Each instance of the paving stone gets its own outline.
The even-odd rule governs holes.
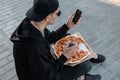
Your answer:
[[[0,48],[5,45],[3,43],[0,39]]]
[[[1,80],[1,75],[3,75],[6,71],[2,68],[0,66],[0,80]]]
[[[99,65],[95,67],[94,66],[90,73],[93,74],[101,74],[104,70],[105,72],[105,68],[104,68]]]
[[[93,49],[97,49],[104,41],[100,40],[95,41],[92,45],[91,45]]]
[[[112,45],[109,49],[113,51],[115,51],[120,50],[120,45],[119,47],[120,43],[120,40],[119,42],[117,41],[116,41],[113,46]]]
[[[111,80],[120,80],[120,72],[118,73],[117,74],[113,76]]]
[[[13,69],[14,69],[15,66],[13,61],[11,62],[10,62],[4,66],[3,65],[3,69],[7,72]]]
[[[113,54],[110,58],[118,62],[119,62],[120,58],[120,50],[119,50],[114,53],[116,54]]]
[[[103,63],[99,65],[105,69],[107,69],[114,64],[112,63],[116,63],[115,62],[114,60],[110,58],[106,58],[106,61]]]
[[[104,52],[108,50],[103,46],[100,46],[100,45],[96,47],[91,46],[94,52],[98,53],[99,54],[103,54],[104,55],[105,53],[105,56],[108,55],[109,57],[109,54],[106,54],[106,53]],[[109,50],[108,52],[110,52]]]
[[[7,26],[3,23],[0,25],[0,28],[1,30]]]
[[[14,77],[9,80],[18,80],[17,76]]]
[[[0,61],[0,67],[4,66],[6,64],[10,62],[5,58],[1,60]]]
[[[13,55],[9,55],[7,58],[9,61],[13,61],[14,60]]]
[[[6,50],[0,54],[0,60],[6,57],[12,53],[8,53],[10,52],[8,49]]]
[[[101,46],[102,49],[95,51],[98,52],[98,53],[103,55],[107,58],[108,58],[115,53],[115,52],[106,48],[102,47]]]
[[[112,47],[113,44],[115,44],[118,38],[119,37],[114,37],[111,39],[107,40],[106,44],[105,42],[103,46],[107,48]]]
[[[109,72],[113,74],[118,74],[116,73],[120,72],[119,68],[120,70],[120,64],[116,62],[112,63],[114,64],[110,64],[112,65],[107,69]]]
[[[3,75],[2,74],[1,80],[8,80],[14,76],[16,75],[16,73],[14,69],[12,69],[12,70]]]
[[[89,44],[93,44],[98,38],[95,36],[91,36],[93,37],[89,37],[91,38],[87,40],[88,45]]]
[[[102,79],[100,80],[111,80],[114,75],[108,71],[106,69],[102,74],[101,72]]]

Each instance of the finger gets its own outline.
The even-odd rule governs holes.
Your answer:
[[[68,45],[67,45],[62,49],[65,50],[68,48]]]
[[[79,44],[76,44],[75,49],[78,50],[79,48]]]
[[[79,48],[78,44],[75,48],[75,50],[78,50]]]
[[[75,50],[75,51],[79,49],[79,46],[77,44],[73,46],[68,49],[74,50]]]
[[[75,15],[75,13],[72,13],[71,16],[74,17]]]
[[[74,51],[72,56],[76,56],[76,51],[75,53]]]
[[[77,26],[80,22],[80,18],[76,23]]]
[[[80,23],[80,19],[76,22],[79,23]]]
[[[73,12],[69,17],[69,18],[73,18],[75,14]]]

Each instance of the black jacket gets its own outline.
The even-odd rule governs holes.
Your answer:
[[[60,80],[60,76],[59,71],[60,73],[61,68],[66,60],[67,60],[65,56],[63,54],[57,61],[56,59],[55,61],[50,52],[50,44],[55,42],[64,36],[68,30],[69,29],[65,24],[60,28],[54,32],[50,32],[47,28],[44,30],[45,35],[45,39],[42,35],[38,29],[37,29],[31,24],[29,19],[25,18],[22,22],[14,32],[11,37],[11,41],[14,43],[13,48],[13,55],[14,55],[16,71],[18,76],[19,80]]]

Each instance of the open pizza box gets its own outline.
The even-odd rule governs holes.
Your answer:
[[[74,36],[81,38],[83,41],[84,42],[79,45],[80,49],[84,50],[82,51],[87,51],[88,52],[86,56],[85,56],[80,60],[73,62],[67,62],[63,65],[74,66],[88,60],[92,58],[97,58],[98,56],[97,55],[92,49],[89,45],[84,39],[79,32],[75,33],[71,35]],[[51,53],[56,60],[58,58],[55,51],[55,44],[51,44]]]

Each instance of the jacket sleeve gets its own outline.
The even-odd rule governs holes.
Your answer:
[[[60,39],[65,36],[65,35],[69,29],[65,23],[63,26],[57,29],[57,30],[50,33],[49,31],[48,35],[49,33],[49,37],[47,39],[51,45],[51,43],[54,43]]]
[[[29,53],[28,56],[29,54],[28,61],[30,73],[33,79],[34,80],[58,80],[59,78],[59,73],[61,70],[61,65],[62,67],[64,63],[65,63],[67,59],[63,54],[58,60],[50,59],[53,58],[49,55],[52,54],[48,51],[50,50],[45,49],[44,45],[41,46],[43,47],[34,47],[28,50]]]

